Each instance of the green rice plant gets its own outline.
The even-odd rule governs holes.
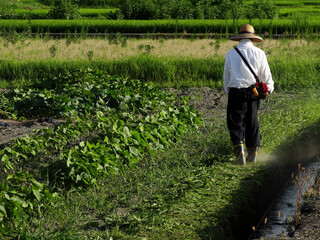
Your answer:
[[[113,33],[117,32],[126,33],[181,33],[185,32],[192,33],[217,33],[232,34],[236,33],[240,25],[247,23],[250,20],[244,19],[239,19],[236,24],[231,20],[150,20],[146,21],[140,20],[34,20],[30,22],[26,20],[0,20],[0,31],[4,32],[10,29],[20,32],[30,29],[32,33],[39,33],[37,34],[48,32],[53,33],[80,32],[84,26],[88,29],[88,33],[106,33],[104,32]],[[291,19],[278,19],[272,21],[272,25],[274,33],[282,33],[292,29],[294,35],[296,32],[296,24],[297,22]],[[251,24],[261,33],[268,32],[270,29],[270,20],[264,20],[252,19]],[[319,28],[319,17],[313,17],[308,22],[304,22],[299,26],[300,32],[312,25],[314,29]]]
[[[306,7],[294,8],[281,8],[280,11],[280,16],[287,17],[292,17],[298,13],[306,15],[315,15],[315,16],[320,14],[320,9],[312,7],[313,6],[304,6]]]

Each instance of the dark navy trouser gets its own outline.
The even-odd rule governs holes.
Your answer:
[[[251,88],[241,88],[243,89],[230,88],[228,96],[227,119],[227,125],[229,130],[232,143],[236,145],[240,143],[240,141],[244,141],[247,148],[260,147],[260,139],[258,117],[257,113],[259,105],[259,101],[252,97],[253,93]]]

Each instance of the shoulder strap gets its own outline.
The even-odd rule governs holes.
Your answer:
[[[246,59],[241,53],[237,47],[235,47],[235,49],[240,56],[248,67],[251,72],[254,76],[257,83],[258,83],[260,82],[258,77],[251,67],[247,60]]]

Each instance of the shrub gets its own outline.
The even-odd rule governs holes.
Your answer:
[[[54,0],[53,4],[48,14],[49,18],[58,19],[76,19],[80,17],[80,14],[78,10],[78,6],[71,1],[73,0]]]
[[[263,19],[274,19],[278,17],[279,11],[277,7],[273,1],[268,0],[264,0],[262,1],[255,1],[252,6],[252,9],[248,15],[252,18]]]
[[[157,8],[153,1],[147,0],[124,0],[122,3],[121,7],[122,15],[123,13],[125,19],[152,19],[156,18],[156,8]]]

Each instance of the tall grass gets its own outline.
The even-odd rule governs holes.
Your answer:
[[[7,82],[9,87],[11,81],[17,80],[21,81],[43,81],[43,79],[50,81],[57,75],[82,68],[86,68],[103,69],[112,75],[115,75],[152,82],[165,86],[183,86],[194,83],[197,85],[206,85],[217,86],[221,85],[220,81],[222,77],[223,67],[223,59],[193,59],[187,58],[183,59],[179,58],[158,58],[150,56],[142,56],[133,58],[118,60],[84,61],[56,61],[52,60],[44,61],[29,61],[25,62],[13,61],[1,61],[0,66],[0,79]]]
[[[196,86],[210,86],[216,88],[222,87],[222,78],[224,63],[224,58],[220,57],[214,58],[199,59],[193,58],[164,58],[145,55],[141,56],[118,60],[78,61],[57,61],[53,60],[37,61],[27,61],[23,62],[15,61],[8,61],[4,60],[0,62],[0,77],[2,84],[8,87],[15,85],[13,81],[26,81],[53,81],[54,77],[62,73],[83,68],[104,69],[112,75],[116,75],[155,83],[162,86],[171,86],[180,87],[189,85]],[[310,87],[319,87],[320,65],[320,59],[306,61],[302,59],[270,59],[269,62],[272,74],[277,88],[292,89]]]

